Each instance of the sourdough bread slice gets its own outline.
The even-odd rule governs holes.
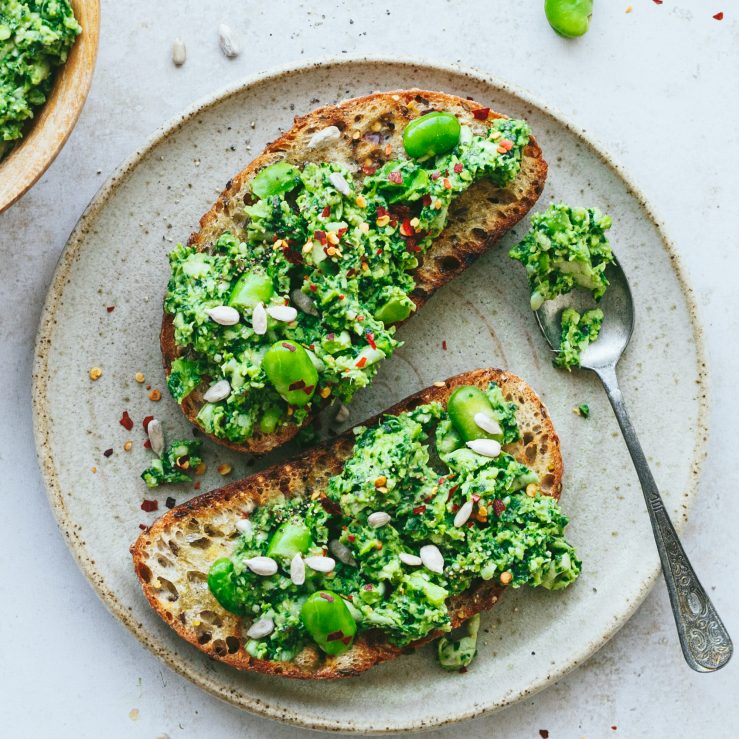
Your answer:
[[[243,206],[250,196],[250,183],[257,172],[274,162],[284,160],[300,166],[310,162],[337,162],[351,169],[358,183],[364,179],[362,168],[368,164],[380,166],[388,159],[403,155],[402,132],[409,121],[430,110],[445,110],[454,114],[479,135],[486,130],[486,123],[475,118],[474,112],[483,108],[479,103],[439,92],[406,90],[373,94],[318,109],[303,117],[296,118],[293,128],[269,145],[261,155],[228,182],[223,193],[200,222],[200,230],[192,234],[189,243],[207,251],[226,230],[243,238],[246,219]],[[417,307],[422,306],[431,294],[465,269],[478,257],[494,244],[532,208],[543,189],[548,168],[534,137],[524,149],[520,172],[510,184],[501,189],[488,180],[479,181],[452,203],[447,226],[412,273],[417,286],[411,298]],[[259,432],[242,443],[235,443],[210,435],[214,441],[240,451],[262,454],[284,444],[296,435],[300,427],[291,422],[269,436]],[[183,350],[175,344],[172,316],[164,313],[160,339],[165,371],[168,377],[172,362]],[[193,424],[203,403],[204,385],[185,398],[180,407]],[[310,146],[315,134],[333,125],[340,130],[340,138],[324,141],[322,145]],[[316,398],[314,402],[316,413],[324,401]],[[488,120],[505,116],[490,111]]]
[[[355,675],[381,662],[389,660],[440,635],[434,632],[404,650],[387,643],[381,632],[368,631],[358,637],[349,651],[337,657],[328,656],[309,645],[290,663],[253,659],[244,649],[249,623],[223,609],[207,589],[207,573],[215,559],[230,555],[238,537],[236,523],[252,505],[264,505],[286,497],[304,496],[326,487],[329,478],[338,473],[353,447],[354,435],[350,430],[331,442],[284,463],[195,498],[169,511],[141,534],[131,549],[135,569],[150,605],[183,638],[207,654],[240,669],[307,679],[330,679]],[[446,402],[454,389],[462,384],[486,388],[491,381],[498,383],[507,399],[518,404],[517,418],[522,438],[504,449],[539,474],[543,493],[560,499],[563,469],[557,434],[544,405],[528,384],[513,374],[493,369],[482,369],[454,376],[441,387],[431,387],[412,395],[386,411],[394,415],[432,401]],[[481,611],[493,607],[504,589],[497,581],[479,582],[474,588],[450,599],[448,604],[454,628]],[[363,425],[372,425],[382,417],[378,415]]]

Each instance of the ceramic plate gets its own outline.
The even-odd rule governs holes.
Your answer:
[[[576,129],[528,97],[476,74],[412,63],[359,60],[288,70],[262,77],[203,103],[160,132],[103,187],[80,221],[62,255],[47,298],[39,330],[33,390],[38,455],[54,512],[79,564],[108,608],[154,653],[202,688],[248,711],[308,727],[363,732],[408,730],[440,725],[496,710],[540,689],[579,664],[607,641],[643,601],[658,572],[658,561],[636,476],[607,401],[594,375],[554,370],[529,308],[524,271],[505,254],[527,226],[527,221],[456,281],[439,291],[399,333],[406,345],[385,364],[373,386],[355,398],[351,417],[355,423],[434,381],[483,365],[509,369],[527,379],[547,403],[561,438],[566,470],[563,505],[572,522],[567,533],[583,558],[583,574],[575,586],[563,592],[512,591],[484,618],[478,658],[466,675],[448,674],[437,668],[431,647],[374,669],[360,677],[327,685],[240,673],[205,656],[181,640],[149,609],[134,575],[128,550],[140,527],[159,515],[141,511],[141,499],[174,497],[179,503],[195,493],[191,484],[149,494],[138,475],[149,461],[141,420],[151,413],[162,419],[170,438],[192,432],[166,391],[158,346],[161,300],[168,276],[167,253],[178,240],[185,240],[228,180],[299,114],[346,97],[413,86],[471,96],[503,113],[528,119],[551,167],[538,210],[554,200],[597,206],[615,217],[610,237],[631,282],[638,312],[635,336],[620,366],[621,383],[654,473],[678,528],[684,525],[703,455],[706,413],[704,363],[692,300],[669,244],[633,185]],[[218,463],[227,462],[242,476],[284,456],[285,452],[257,462],[208,443],[202,491],[219,486]],[[589,421],[574,415],[572,408],[586,401],[592,409]],[[125,409],[135,422],[130,432],[118,423]],[[147,385],[164,393],[160,402],[150,401]],[[91,383],[87,371],[97,365],[103,377]],[[146,385],[135,382],[136,372],[146,373]],[[122,451],[129,438],[134,449]]]

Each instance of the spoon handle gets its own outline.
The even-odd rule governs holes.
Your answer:
[[[727,664],[733,653],[732,642],[724,625],[694,571],[669,517],[626,409],[614,366],[595,370],[603,384],[617,419],[641,483],[658,550],[684,657],[691,668],[700,672],[708,672],[718,670]]]

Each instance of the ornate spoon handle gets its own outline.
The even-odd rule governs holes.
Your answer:
[[[702,673],[717,670],[728,664],[733,652],[732,642],[724,625],[694,571],[669,517],[626,409],[615,371],[615,366],[595,370],[603,384],[617,419],[641,483],[658,550],[684,657],[691,668]]]

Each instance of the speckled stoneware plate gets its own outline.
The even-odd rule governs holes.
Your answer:
[[[38,454],[54,512],[81,567],[109,609],[150,649],[174,669],[217,696],[255,713],[312,728],[368,732],[421,729],[491,712],[545,687],[596,651],[634,612],[655,580],[659,564],[636,476],[606,399],[594,375],[554,371],[528,305],[525,273],[505,255],[527,222],[450,285],[438,292],[421,312],[399,331],[406,346],[385,364],[372,388],[355,399],[352,420],[356,422],[444,376],[483,366],[506,368],[529,380],[547,403],[561,438],[566,470],[563,504],[572,521],[568,533],[585,563],[578,584],[563,592],[511,591],[484,620],[479,656],[466,675],[445,673],[436,666],[431,648],[374,669],[360,677],[327,685],[242,673],[212,661],[182,641],[149,609],[133,573],[128,548],[144,525],[156,517],[140,510],[142,498],[185,500],[194,493],[192,484],[149,494],[138,476],[150,457],[143,444],[142,418],[152,413],[161,418],[171,438],[191,430],[165,389],[158,345],[161,301],[168,275],[167,252],[177,240],[185,240],[226,182],[299,114],[353,95],[414,86],[466,95],[530,122],[551,168],[539,209],[555,199],[597,206],[615,216],[610,238],[631,280],[638,313],[634,338],[620,365],[620,380],[654,473],[678,528],[684,526],[703,454],[706,415],[704,363],[693,304],[673,251],[635,187],[577,130],[525,95],[476,74],[411,63],[361,60],[279,71],[216,96],[161,131],[104,186],[79,222],[61,258],[48,295],[39,331],[33,390]],[[280,458],[280,454],[258,463],[208,443],[203,491],[223,483],[215,469],[219,462],[231,462],[236,477]],[[133,377],[140,370],[163,397],[157,404]],[[589,421],[572,414],[572,407],[586,401],[592,409]],[[136,424],[127,432],[118,421],[126,409]],[[87,372],[97,365],[103,377],[91,383]],[[122,451],[127,438],[134,441],[132,452]]]

